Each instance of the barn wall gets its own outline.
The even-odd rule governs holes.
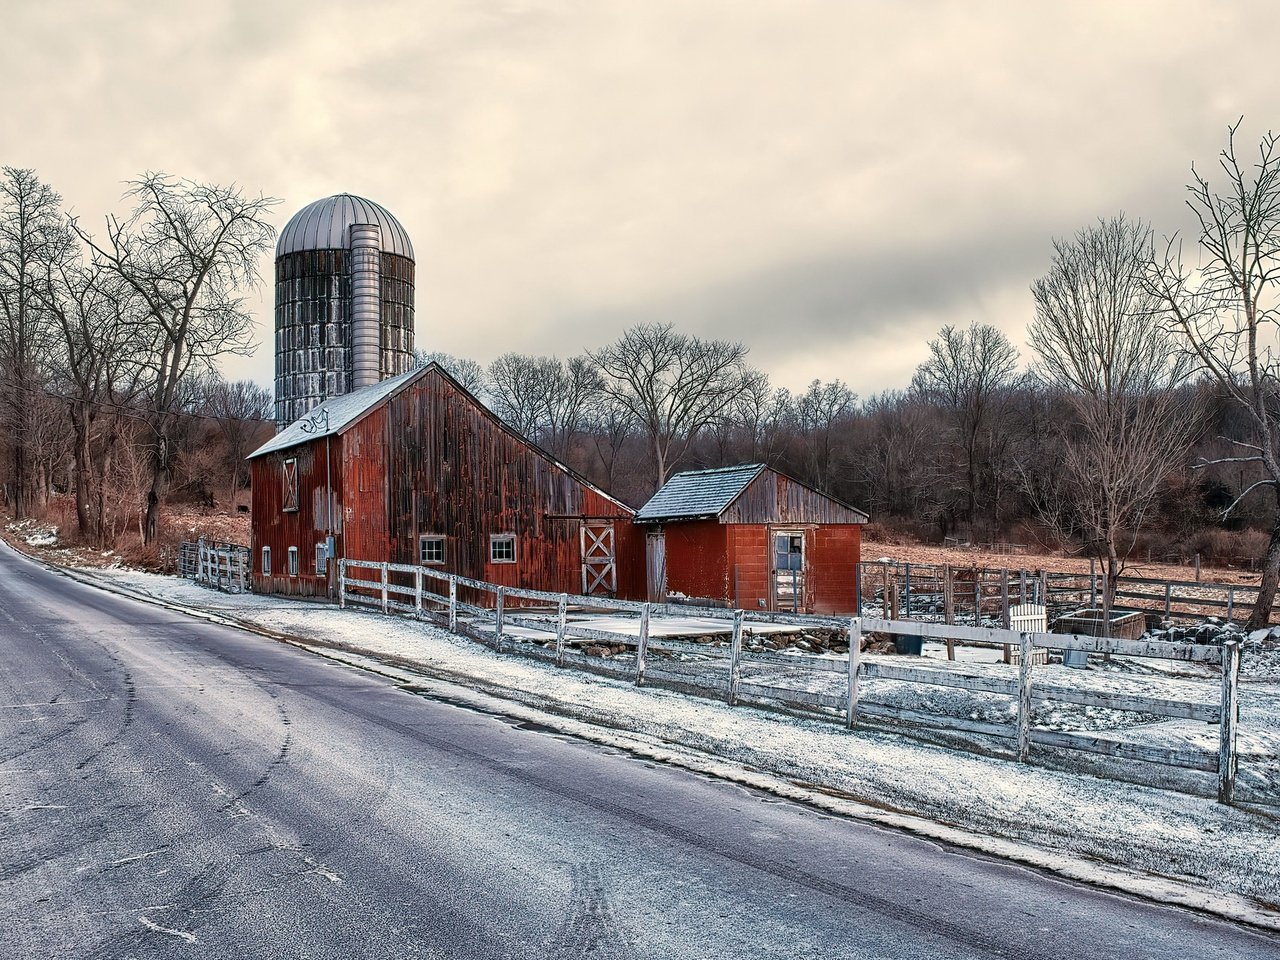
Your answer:
[[[318,441],[256,458],[251,464],[253,585],[256,592],[304,596],[325,596],[329,594],[329,577],[317,576],[315,569],[315,546],[327,537],[326,471],[325,442]],[[298,511],[284,511],[284,461],[296,457],[298,465]],[[341,463],[338,438],[332,438],[330,452],[335,503],[341,504]],[[290,546],[299,548],[298,576],[290,577],[287,572],[287,553]],[[265,545],[271,547],[272,575],[264,578],[261,568],[262,549]],[[341,510],[339,506],[334,512],[340,526]]]
[[[736,595],[736,604],[740,609],[751,610],[767,609],[770,603],[770,564],[768,531],[764,525],[733,524],[726,526],[729,547],[730,581]]]
[[[856,511],[788,477],[767,468],[741,492],[734,501],[721,515],[721,522],[728,524],[761,524],[774,523],[797,524],[851,524],[861,522],[866,519]]]
[[[416,563],[419,535],[436,534],[446,536],[446,561],[441,570],[498,584],[571,593],[581,592],[580,516],[616,518],[620,592],[629,591],[637,575],[629,555],[635,545],[630,510],[601,495],[497,422],[496,418],[438,372],[429,372],[349,431],[348,438],[358,431],[366,448],[377,433],[386,438],[379,468],[386,477],[385,514],[384,539],[358,537],[349,516],[348,556],[386,557],[396,563]],[[517,536],[517,563],[490,563],[489,535],[511,533]],[[354,452],[351,460],[358,470],[375,468],[356,464]]]
[[[709,520],[670,523],[664,526],[668,592],[682,593],[690,597],[713,599],[732,602],[732,583],[729,567],[729,540],[726,527],[713,519]]]
[[[855,524],[833,524],[815,527],[807,533],[805,546],[808,553],[808,577],[806,597],[814,613],[853,613],[857,610],[856,571],[860,556],[861,525]]]

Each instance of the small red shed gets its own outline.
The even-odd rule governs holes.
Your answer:
[[[255,592],[335,597],[338,558],[425,565],[477,580],[532,589],[636,598],[643,594],[643,535],[632,523],[634,511],[571,470],[505,424],[435,363],[326,401],[251,454],[253,582]]]
[[[720,602],[734,607],[808,613],[853,613],[857,607],[857,566],[860,560],[861,525],[867,521],[867,514],[764,465],[754,464],[681,473],[674,476],[636,513],[635,522],[647,526],[648,598],[657,602],[671,593]]]

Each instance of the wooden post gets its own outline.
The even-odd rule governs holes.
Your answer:
[[[1201,577],[1201,554],[1197,552],[1194,558],[1194,565],[1195,581],[1200,583]]]
[[[1228,622],[1232,622],[1233,618],[1234,600],[1234,587],[1228,589],[1227,608],[1227,612],[1226,617]]]
[[[380,566],[381,578],[381,607],[384,614],[388,613],[388,589],[389,567],[387,562],[382,562]]]
[[[1224,804],[1233,804],[1235,781],[1238,767],[1237,742],[1239,707],[1239,696],[1238,683],[1240,660],[1240,646],[1238,640],[1228,640],[1222,644],[1222,670],[1218,801]]]
[[[975,565],[974,572],[975,577],[974,579],[975,615],[974,624],[977,628],[981,626],[981,609],[982,595],[981,572]]]
[[[1009,572],[1007,568],[1001,570],[1001,627],[1006,630],[1010,629],[1010,619],[1009,610],[1010,606],[1009,589]]]
[[[904,607],[903,614],[903,619],[911,619],[911,565],[908,561],[905,565],[904,587],[903,602]]]
[[[860,562],[855,565],[854,577],[855,595],[855,608],[857,615],[861,616],[862,608],[862,563]],[[735,583],[737,576],[738,568],[735,564]],[[735,594],[735,602],[737,602],[737,594]]]
[[[339,602],[340,608],[345,608],[346,604],[346,578],[347,580],[346,570],[347,560],[344,558],[339,560]]]
[[[422,612],[423,598],[423,573],[421,567],[415,567],[414,604],[415,602],[415,614],[420,617]]]
[[[1167,582],[1166,581],[1165,590],[1164,615],[1167,620],[1171,615],[1172,589],[1172,584]]]
[[[567,610],[567,594],[562,593],[557,604],[556,660],[558,665],[563,665],[565,646]]]
[[[646,660],[650,626],[651,604],[646,601],[641,608],[639,639],[637,651],[635,682],[637,686],[643,683],[646,664]]]
[[[496,591],[495,614],[495,638],[497,646],[500,652],[502,646],[505,597],[505,586],[499,586]]]
[[[889,620],[899,620],[899,604],[898,587],[896,578],[889,583]]]
[[[1040,569],[1038,576],[1038,593],[1037,602],[1046,607],[1046,614],[1049,602],[1048,583],[1048,575],[1046,570]]]
[[[741,655],[744,611],[740,609],[734,611],[734,617],[731,642],[728,699],[729,705],[736,705],[740,683],[740,661]]]
[[[849,650],[848,659],[848,690],[846,714],[846,727],[852,731],[856,723],[859,692],[861,645],[861,635],[860,618],[854,617],[850,622],[848,629]]]
[[[1020,603],[1025,605],[1028,601],[1027,590],[1027,571],[1023,568],[1020,572]]]
[[[457,579],[456,575],[450,575],[449,580],[449,596],[448,619],[450,632],[456,633],[457,629],[458,614],[457,601]]]
[[[889,564],[886,563],[882,565],[883,582],[882,593],[882,616],[892,620],[893,618],[890,613],[890,583]]]
[[[949,625],[954,624],[954,576],[952,568],[949,564],[944,567],[943,582],[944,622]]]
[[[1097,608],[1097,589],[1096,566],[1095,558],[1091,557],[1090,560],[1090,609]]]
[[[1017,760],[1026,763],[1029,757],[1032,714],[1032,648],[1031,634],[1023,632],[1020,639],[1019,688],[1016,740]]]

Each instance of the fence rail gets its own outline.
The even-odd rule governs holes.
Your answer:
[[[250,549],[243,545],[214,541],[206,541],[202,538],[195,542],[185,541],[180,544],[177,560],[178,573],[182,577],[224,592],[242,593],[251,591],[252,579]]]
[[[1238,766],[1237,747],[1239,645],[1234,639],[1219,646],[1048,633],[1043,631],[869,617],[812,616],[615,600],[502,586],[417,566],[345,559],[339,561],[339,603],[378,608],[380,612],[439,617],[456,633],[463,632],[494,647],[565,666],[726,698],[731,705],[749,700],[829,715],[837,712],[850,730],[865,716],[926,728],[974,733],[1009,741],[1016,760],[1029,763],[1034,746],[1066,749],[1218,773],[1218,801],[1232,803]],[[1217,703],[1201,703],[1035,682],[1037,661],[1043,665],[1046,650],[1071,650],[1221,666],[1222,677]],[[1128,742],[1080,732],[1035,729],[1031,717],[1036,702],[1053,701],[1204,722],[1219,726],[1217,751]],[[1016,678],[964,673],[954,665],[902,664],[863,656],[862,640],[868,634],[921,637],[1018,651]],[[954,688],[1009,697],[1015,710],[1012,723],[937,714],[861,699],[863,679],[891,680],[913,685]],[[848,643],[847,654],[780,653],[748,647],[745,635],[749,626],[793,627],[833,631]],[[663,615],[721,624],[716,643],[695,643],[655,630],[654,617]],[[627,615],[627,631],[570,621],[569,606],[580,612],[589,610]],[[634,652],[634,662],[624,663],[571,650],[583,642],[602,643]],[[774,675],[743,676],[745,666],[778,668]],[[797,688],[785,682],[809,677],[820,689]],[[672,655],[654,661],[655,651]]]

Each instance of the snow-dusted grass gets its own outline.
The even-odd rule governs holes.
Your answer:
[[[237,620],[270,630],[412,665],[415,671],[559,716],[634,735],[655,746],[723,760],[875,806],[910,813],[972,832],[1017,841],[1042,849],[1183,880],[1275,905],[1280,903],[1280,815],[1275,808],[1227,808],[1208,798],[953,750],[882,730],[845,731],[835,724],[740,707],[570,671],[492,650],[427,624],[360,611],[260,596],[218,594],[177,579],[123,570],[93,570],[79,575],[153,598]],[[1272,732],[1280,715],[1280,691],[1272,684],[1249,684],[1244,697],[1246,738]],[[1098,680],[1123,688],[1136,681],[1122,672],[1096,671]],[[1197,681],[1155,676],[1142,680],[1178,685]],[[1064,671],[1063,682],[1080,681],[1080,671]],[[1182,689],[1164,686],[1159,695]]]

